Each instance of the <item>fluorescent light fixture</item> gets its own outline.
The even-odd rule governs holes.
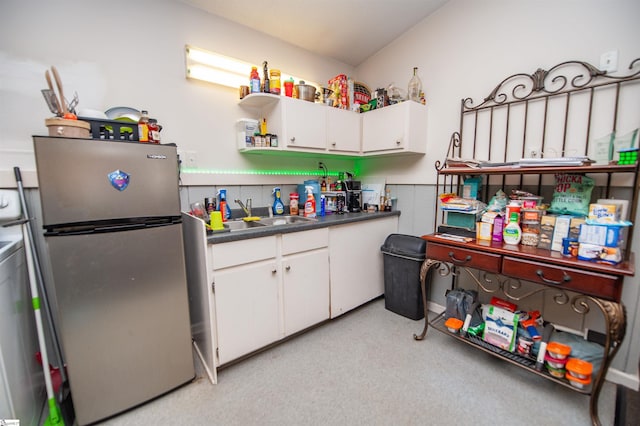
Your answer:
[[[209,82],[235,88],[237,89],[240,85],[247,85],[250,72],[253,65],[236,59],[195,47],[187,45],[185,50],[186,56],[186,77]]]
[[[186,45],[185,51],[186,59],[186,77],[189,78],[217,84],[237,89],[242,85],[248,85],[251,68],[254,66],[261,70],[261,67],[233,58],[192,46]],[[321,90],[321,86],[314,82],[281,73],[281,81],[283,82],[292,77],[297,84],[302,79],[308,84],[315,86],[317,90]]]

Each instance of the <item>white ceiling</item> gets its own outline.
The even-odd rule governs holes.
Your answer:
[[[355,67],[432,13],[449,0],[180,0],[183,2],[211,13],[290,43],[319,55],[329,57]]]

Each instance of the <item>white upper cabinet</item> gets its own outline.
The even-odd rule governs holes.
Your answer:
[[[324,105],[282,96],[263,94],[252,94],[240,101],[240,105],[247,110],[254,119],[267,118],[267,132],[277,135],[278,147],[259,146],[255,147],[240,147],[241,152],[281,151],[332,154],[336,155],[365,156],[397,154],[424,154],[426,150],[427,118],[425,105],[409,101],[360,114],[350,111],[331,108]]]
[[[408,101],[364,113],[362,117],[362,150],[365,155],[391,153],[413,153],[422,154],[426,153],[427,119],[427,113],[426,106],[412,101]]]
[[[280,103],[280,117],[275,116],[270,120],[273,122],[281,119],[281,134],[279,134],[279,139],[282,143],[284,148],[289,149],[303,149],[320,150],[324,151],[326,148],[326,119],[325,110],[327,107],[322,104],[286,97],[282,97]]]
[[[359,154],[361,150],[361,115],[354,112],[335,108],[325,107],[326,114],[327,136],[327,149],[331,152],[340,153]]]

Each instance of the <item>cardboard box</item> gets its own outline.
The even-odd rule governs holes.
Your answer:
[[[620,221],[621,213],[620,209],[622,205],[618,204],[595,204],[593,203],[589,205],[589,210],[588,219],[596,220],[601,223],[612,223]]]
[[[545,215],[541,217],[540,230],[540,238],[537,246],[538,248],[550,250],[553,237],[554,227],[555,229],[556,215]]]
[[[447,211],[446,218],[446,225],[466,228],[472,230],[476,230],[476,223],[479,219],[479,214],[475,211],[467,212]]]
[[[463,188],[463,198],[472,199],[477,199],[479,194],[481,190],[482,182],[482,177],[472,177],[470,178],[464,179]]]
[[[492,238],[493,225],[490,223],[482,221],[477,222],[476,235],[476,240],[481,240],[490,241]]]
[[[582,260],[613,264],[614,265],[620,263],[623,258],[623,249],[616,247],[608,247],[596,244],[580,243],[578,251],[578,259]]]
[[[572,238],[577,240],[579,238],[580,230],[581,225],[585,223],[586,219],[582,217],[573,217],[570,223],[569,238]]]
[[[328,80],[328,85],[330,89],[334,90],[337,95],[337,105],[333,106],[342,109],[349,109],[348,86],[348,80],[346,74],[340,74]]]
[[[621,247],[625,244],[628,227],[624,227],[616,225],[611,225],[601,224],[596,225],[590,224],[582,224],[578,239],[580,243],[592,244],[607,247]]]
[[[556,219],[551,246],[551,251],[562,251],[562,242],[563,238],[567,238],[569,236],[570,224],[572,216],[568,215],[558,215]]]

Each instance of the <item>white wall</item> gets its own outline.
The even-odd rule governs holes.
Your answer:
[[[340,73],[351,74],[353,67],[314,55],[294,46],[196,9],[174,0],[113,0],[108,2],[61,0],[55,2],[28,0],[3,0],[0,4],[0,186],[13,184],[12,166],[18,166],[27,171],[35,169],[31,136],[46,134],[45,118],[52,117],[39,90],[46,88],[45,69],[56,65],[63,81],[67,99],[77,90],[80,100],[79,108],[107,109],[116,105],[148,110],[164,127],[162,132],[163,142],[174,142],[183,150],[197,151],[198,168],[233,170],[260,169],[294,169],[317,170],[317,159],[285,158],[241,155],[235,148],[235,120],[248,115],[238,105],[238,90],[185,79],[184,46],[189,44],[258,64],[268,59],[270,66],[314,81],[323,82]],[[353,170],[353,160],[324,160],[330,170]],[[220,177],[202,175],[197,183],[218,184]],[[265,183],[264,178],[236,177],[234,181],[245,179],[244,183]]]
[[[426,156],[407,165],[400,159],[385,159],[369,160],[362,166],[365,172],[372,170],[387,177],[390,183],[435,183],[434,161],[444,159],[451,133],[459,128],[460,99],[468,97],[480,102],[504,78],[517,72],[532,73],[540,67],[547,69],[561,62],[574,59],[588,62],[598,66],[601,54],[612,49],[619,50],[619,71],[623,71],[634,58],[640,57],[640,27],[637,22],[640,11],[640,2],[633,0],[595,0],[573,1],[542,0],[530,1],[496,0],[450,0],[440,9],[358,67],[355,72],[358,78],[373,87],[385,87],[392,82],[406,89],[414,66],[418,66],[428,104],[428,148]]]
[[[423,21],[358,67],[355,72],[358,78],[373,87],[383,87],[392,82],[400,86],[408,83],[413,67],[418,66],[429,108],[428,149],[425,157],[408,162],[398,159],[373,159],[362,163],[362,171],[387,176],[387,183],[435,183],[434,161],[444,160],[451,133],[459,129],[460,100],[471,96],[479,104],[503,78],[519,72],[531,74],[539,68],[547,69],[563,61],[580,60],[599,66],[600,54],[613,49],[619,50],[619,74],[627,75],[626,69],[633,59],[640,57],[640,26],[637,21],[640,14],[640,3],[636,0],[593,0],[571,1],[546,0],[528,1],[500,0],[451,0],[434,14]],[[638,276],[626,278],[622,299],[627,308],[628,320],[627,336],[619,353],[614,362],[614,367],[636,376],[636,382],[640,352],[640,320],[637,309],[640,296],[638,289],[639,280]],[[633,250],[638,253],[640,249],[640,227],[635,226]],[[428,213],[428,223],[433,221],[432,213]]]

